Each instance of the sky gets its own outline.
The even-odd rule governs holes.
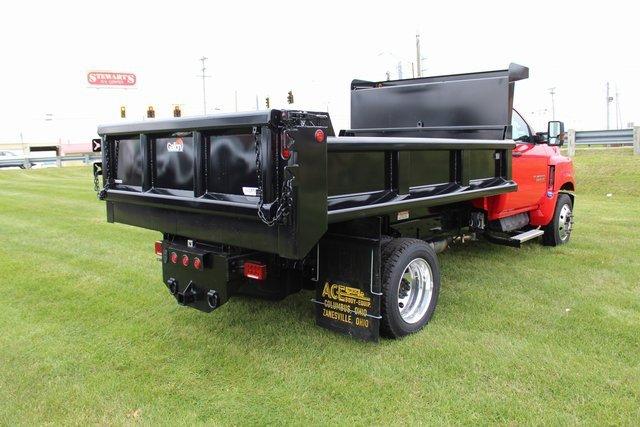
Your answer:
[[[200,57],[207,56],[207,114],[236,111],[245,111],[263,107],[268,95],[273,108],[295,108],[330,112],[335,129],[349,128],[349,85],[352,79],[384,80],[388,71],[395,80],[400,61],[404,77],[411,77],[411,63],[416,61],[415,38],[420,33],[425,76],[503,69],[512,61],[530,67],[530,79],[516,83],[514,105],[538,131],[546,130],[546,122],[552,118],[550,88],[555,87],[555,117],[571,129],[606,129],[606,85],[609,81],[613,98],[617,92],[621,124],[640,123],[640,68],[636,13],[631,2],[541,1],[378,2],[374,1],[273,2],[123,1],[22,1],[4,3],[0,23],[0,143],[23,141],[77,143],[95,138],[98,124],[120,122],[120,105],[127,106],[127,120],[143,120],[148,105],[154,106],[157,118],[171,117],[174,105],[179,104],[185,116],[204,114]],[[136,73],[138,81],[135,90],[89,88],[86,76],[91,69]],[[616,101],[611,104],[611,127],[616,128]],[[293,91],[295,103],[290,107],[286,102],[287,91]]]

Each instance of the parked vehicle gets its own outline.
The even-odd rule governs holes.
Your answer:
[[[0,168],[7,167],[18,167],[22,169],[30,168],[35,164],[26,160],[24,156],[19,156],[14,153],[10,151],[0,151]]]
[[[512,63],[507,70],[378,82],[354,80],[351,85],[351,129],[335,134],[328,112],[272,110],[100,126],[98,131],[103,160],[93,171],[104,179],[98,197],[106,202],[107,220],[160,231],[164,237],[155,243],[155,251],[162,263],[163,281],[178,303],[209,313],[238,293],[278,299],[304,289],[315,290],[316,324],[366,340],[377,340],[380,332],[389,337],[400,337],[420,330],[433,316],[441,284],[437,254],[450,244],[475,235],[495,243],[516,246],[541,236],[543,244],[554,246],[567,243],[571,236],[575,185],[571,160],[559,154],[564,124],[550,121],[547,133],[536,133],[512,107],[515,82],[528,77],[528,68]]]

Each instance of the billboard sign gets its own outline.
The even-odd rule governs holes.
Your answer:
[[[135,73],[104,71],[89,71],[87,74],[87,81],[90,86],[103,87],[132,87],[136,85],[137,79]]]

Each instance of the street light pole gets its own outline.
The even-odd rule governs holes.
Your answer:
[[[555,121],[555,104],[554,100],[555,90],[557,88],[553,87],[548,89],[551,96],[552,112],[552,120]]]

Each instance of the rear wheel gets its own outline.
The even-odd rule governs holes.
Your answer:
[[[419,331],[433,316],[440,288],[440,273],[435,251],[426,242],[416,239],[401,238],[392,240],[384,246],[382,254],[382,310],[381,331],[383,335],[393,338],[401,337]]]
[[[558,197],[556,204],[553,220],[544,228],[543,243],[548,246],[555,246],[568,243],[571,234],[573,223],[573,206],[571,198],[568,194],[561,193]]]

